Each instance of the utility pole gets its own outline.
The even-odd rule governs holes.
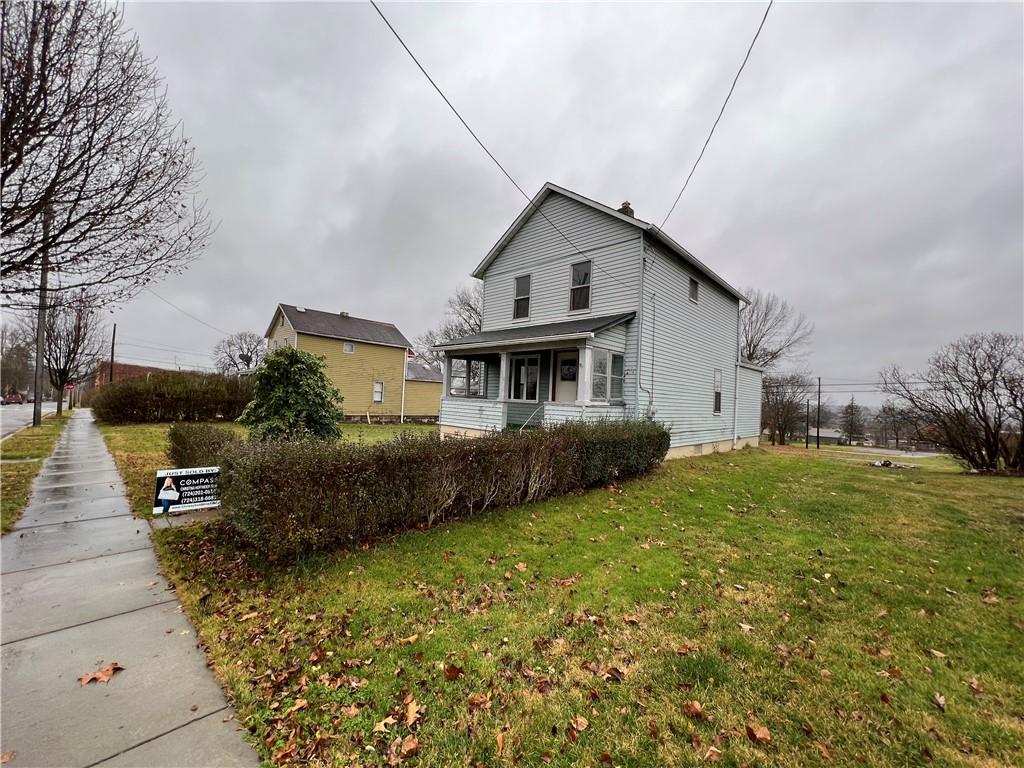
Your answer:
[[[809,424],[810,402],[808,399],[806,402],[805,430],[805,449],[809,449]]]
[[[108,383],[113,383],[114,379],[114,369],[115,349],[115,345],[117,325],[115,322],[113,328],[111,343],[109,367]]]
[[[820,432],[821,410],[821,378],[819,375],[818,380],[817,403],[816,428],[816,449],[820,449]]]
[[[45,332],[47,303],[48,257],[50,229],[53,213],[52,205],[47,205],[43,210],[42,226],[41,267],[40,277],[39,300],[37,315],[35,369],[34,383],[33,426],[40,426],[42,418],[42,402],[44,381]]]

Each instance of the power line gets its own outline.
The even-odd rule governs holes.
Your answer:
[[[201,319],[190,313],[168,300],[158,294],[150,288],[146,288],[147,291],[165,303],[183,314],[193,320],[224,335],[230,335],[230,332],[225,331]]]
[[[589,260],[585,253],[563,232],[559,229],[549,217],[540,209],[482,141],[437,84],[405,42],[374,0],[370,0],[371,4],[386,25],[422,73],[476,142],[526,201],[580,256]],[[616,277],[602,268],[595,262],[591,260],[591,264],[596,267],[608,277],[621,285],[625,285]]]
[[[664,229],[665,224],[674,211],[683,193],[687,187],[697,167],[707,148],[717,126],[722,117],[740,76],[750,56],[752,50],[766,21],[774,0],[769,0],[768,6],[743,59],[711,130],[679,193],[658,229]]]

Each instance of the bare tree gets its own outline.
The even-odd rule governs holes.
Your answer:
[[[216,343],[213,352],[214,365],[217,371],[222,374],[235,373],[258,367],[262,362],[266,354],[266,346],[264,338],[255,332],[244,331],[232,334]]]
[[[57,413],[62,413],[64,387],[69,384],[78,384],[84,381],[93,373],[104,350],[105,342],[102,329],[100,304],[95,295],[83,291],[72,297],[66,297],[63,302],[50,308],[46,318],[44,361],[50,383],[57,393],[58,400]]]
[[[910,374],[894,365],[881,373],[882,388],[906,406],[919,421],[929,437],[968,467],[980,471],[1024,471],[1024,441],[1021,436],[1024,423],[1024,336],[994,332],[967,335],[943,347],[930,358],[926,372]]]
[[[772,292],[749,288],[743,291],[752,303],[741,313],[741,355],[755,364],[767,368],[774,368],[780,361],[797,359],[813,333],[813,327],[802,313],[798,314],[790,304]]]
[[[917,424],[912,411],[890,398],[881,407],[876,417],[876,428],[880,431],[882,444],[887,445],[890,438],[894,439],[896,449],[900,448],[901,437],[905,441],[908,436],[916,433]]]
[[[865,422],[863,409],[860,405],[856,403],[854,396],[851,395],[850,401],[839,410],[839,431],[847,438],[847,444],[852,445],[855,439],[864,436]]]
[[[772,444],[785,445],[793,435],[801,434],[805,425],[806,405],[811,396],[813,388],[810,379],[802,373],[791,372],[780,374],[767,373],[764,377],[763,388],[762,416],[763,426],[769,431]]]
[[[442,354],[431,349],[434,345],[479,332],[482,326],[483,302],[483,285],[479,281],[468,287],[459,287],[453,295],[448,299],[444,318],[438,327],[430,330],[416,338],[414,343],[417,359],[434,367],[440,366],[443,359]]]
[[[31,328],[21,323],[5,321],[0,326],[0,380],[3,390],[0,394],[7,394],[27,392],[31,388],[33,375],[34,343]]]
[[[116,5],[87,2],[4,2],[2,6],[2,107],[0,135],[2,260],[0,274],[9,305],[30,306],[46,267],[60,279],[60,290],[73,294],[84,288],[109,300],[128,298],[159,277],[181,271],[200,253],[211,231],[210,219],[196,193],[201,169],[190,142],[172,117],[163,85],[151,61],[142,55],[137,38],[123,28],[122,10]]]

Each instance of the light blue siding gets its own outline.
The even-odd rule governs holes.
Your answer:
[[[484,279],[484,312],[482,330],[487,331],[502,328],[533,325],[590,316],[610,315],[635,310],[637,305],[640,255],[640,232],[632,226],[559,194],[551,194],[539,208],[583,253],[583,257],[540,214],[534,213],[489,266]],[[569,313],[569,293],[572,264],[587,259],[593,261],[590,311]],[[531,274],[530,316],[526,319],[512,320],[515,277]]]
[[[732,440],[734,379],[737,354],[737,318],[738,300],[689,269],[676,257],[648,243],[645,248],[648,263],[644,286],[643,356],[639,382],[652,393],[656,419],[670,426],[672,447]],[[722,407],[720,413],[713,412],[715,369],[721,370]],[[689,299],[689,277],[697,278],[700,287],[697,303]],[[646,407],[646,396],[641,392],[640,407]]]
[[[738,436],[742,438],[759,436],[761,431],[762,379],[763,373],[757,370],[741,365],[738,370],[739,376],[738,425]]]
[[[473,398],[442,398],[439,423],[443,425],[464,428],[483,430],[491,430],[502,429],[505,424],[504,402]]]

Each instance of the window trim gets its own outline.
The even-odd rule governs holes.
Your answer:
[[[713,371],[713,415],[721,416],[722,412],[722,369],[716,368]]]
[[[513,277],[513,295],[512,320],[529,320],[532,308],[532,273],[527,273]],[[529,282],[528,293],[524,296],[519,296],[517,288],[517,284],[520,279],[526,277]],[[516,316],[516,307],[519,300],[526,298],[527,306],[527,310],[525,315],[521,316]]]
[[[371,402],[374,404],[381,404],[384,402],[385,388],[385,383],[381,380],[374,380],[372,389]],[[380,386],[380,396],[378,400],[377,396],[377,389],[379,384]]]
[[[592,402],[612,404],[620,404],[625,402],[625,362],[624,353],[614,351],[601,348],[594,348],[591,357],[590,398]],[[594,383],[599,377],[605,379],[606,385],[606,397],[602,399],[594,396]],[[612,397],[612,379],[619,379],[622,387],[622,393],[620,397]],[[603,356],[606,360],[606,371],[603,375],[596,372],[596,364],[599,356]],[[613,375],[615,357],[622,358],[622,376]]]
[[[570,276],[568,298],[568,314],[588,313],[592,310],[593,302],[594,264],[593,259],[584,259],[570,264]],[[585,263],[590,264],[589,277],[589,281],[584,285],[574,286],[572,278],[575,267]],[[586,287],[588,291],[588,300],[586,308],[572,309],[573,302],[572,301],[573,291]]]
[[[541,394],[541,355],[539,351],[530,353],[517,353],[509,355],[508,390],[504,393],[508,401],[513,402],[539,403]],[[519,359],[535,360],[537,368],[537,395],[534,399],[513,397],[512,394],[515,383],[514,377],[515,367],[515,361]],[[527,362],[527,369],[529,366],[529,362]]]
[[[700,284],[698,280],[691,276],[689,279],[689,299],[692,303],[697,304],[699,303]]]
[[[486,361],[478,359],[464,358],[457,358],[453,357],[450,362],[451,366],[448,379],[448,392],[443,396],[447,398],[466,399],[472,400],[477,399],[487,399],[488,382],[490,378]],[[469,383],[471,378],[470,367],[473,363],[480,363],[481,367],[481,390],[479,394],[470,394],[470,388]],[[452,381],[457,378],[465,378],[464,394],[452,393],[453,386]],[[454,363],[460,361],[466,364],[464,376],[456,376],[454,370]]]

